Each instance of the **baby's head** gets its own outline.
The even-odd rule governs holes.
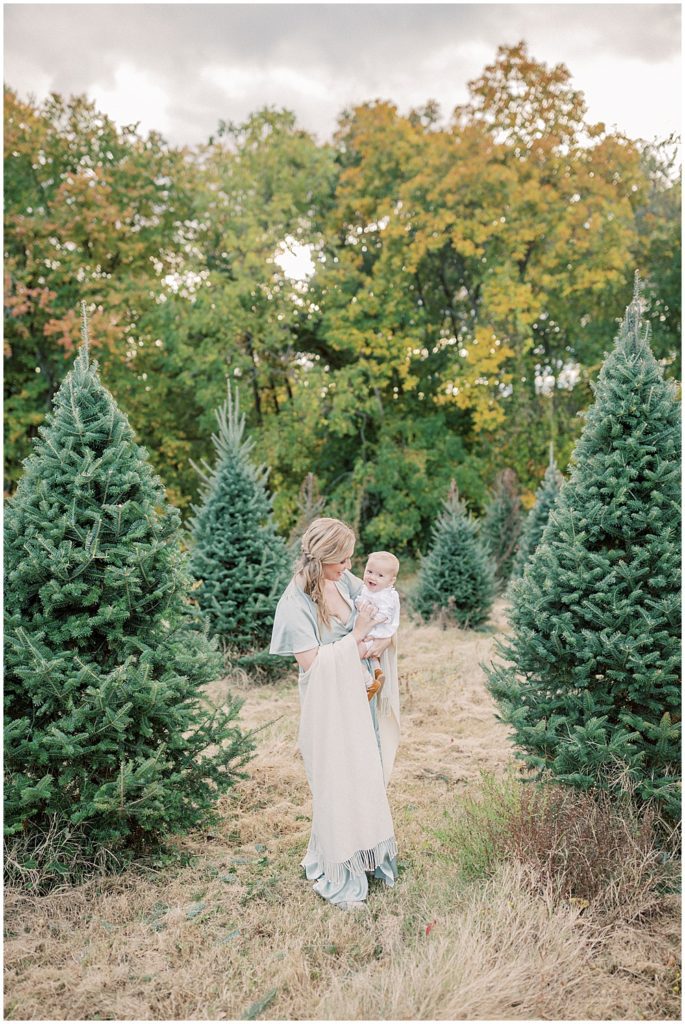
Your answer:
[[[377,591],[388,588],[394,584],[399,570],[399,562],[395,555],[386,551],[372,552],[368,557],[363,579],[365,585],[372,591]]]

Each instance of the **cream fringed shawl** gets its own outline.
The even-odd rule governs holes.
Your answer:
[[[399,739],[399,703],[395,649],[386,650],[382,662],[387,681],[381,693],[384,699],[377,710],[383,765],[380,757],[355,638],[350,634],[340,640],[321,645],[311,668],[299,677],[301,715],[298,740],[313,798],[312,831],[308,853],[314,853],[327,878],[335,883],[342,880],[346,868],[356,875],[375,868],[387,855],[396,856],[397,849],[386,789]]]

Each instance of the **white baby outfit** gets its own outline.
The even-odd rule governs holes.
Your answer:
[[[385,618],[375,623],[366,635],[377,638],[385,638],[393,636],[398,629],[400,618],[400,603],[399,596],[394,586],[376,591],[372,591],[364,584],[355,600],[355,604],[358,608],[361,601],[370,602]]]

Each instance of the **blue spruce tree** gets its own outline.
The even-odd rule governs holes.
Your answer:
[[[98,378],[97,364],[90,361],[84,311],[83,343],[73,366],[58,391],[5,516],[5,833],[29,853],[47,831],[68,834],[85,859],[109,850],[120,859],[156,843],[166,832],[181,831],[210,819],[216,798],[239,779],[254,744],[238,725],[239,701],[229,697],[220,708],[209,707],[201,688],[221,676],[222,658],[188,597],[192,582],[181,546],[180,513],[166,501],[163,487],[126,419]]]
[[[522,514],[516,473],[511,469],[504,469],[496,478],[489,503],[480,524],[481,537],[495,564],[495,579],[498,590],[504,590],[511,576],[522,527]]]
[[[211,630],[236,652],[251,651],[266,644],[270,638],[276,604],[292,573],[292,558],[283,539],[277,534],[272,515],[271,501],[266,489],[267,469],[252,462],[253,439],[245,437],[245,416],[240,414],[238,394],[233,399],[229,384],[226,400],[217,412],[218,432],[211,437],[216,453],[213,467],[204,461],[201,467],[193,464],[201,479],[200,503],[192,507],[193,515],[189,524],[192,536],[191,571],[199,584],[193,593],[210,624]]]
[[[571,472],[523,578],[511,584],[511,635],[497,646],[504,663],[489,668],[489,688],[499,706],[501,719],[511,725],[519,757],[533,769],[584,789],[610,786],[619,774],[628,779],[639,799],[656,801],[668,818],[680,816],[680,417],[675,385],[665,378],[649,347],[647,330],[642,327],[638,281],[614,348],[604,363],[595,387],[595,400],[572,458]]]
[[[542,481],[537,491],[535,503],[525,519],[512,565],[511,579],[522,576],[527,565],[539,544],[551,511],[556,502],[564,482],[564,478],[555,463],[552,449],[550,444],[550,460]]]
[[[467,513],[466,506],[460,498],[454,480],[434,528],[431,548],[421,563],[413,606],[424,619],[440,616],[452,620],[463,628],[473,628],[483,624],[488,619],[495,593],[495,566],[480,538],[478,522]]]

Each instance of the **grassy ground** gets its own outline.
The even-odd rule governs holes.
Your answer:
[[[309,834],[310,797],[296,745],[298,710],[295,680],[245,691],[244,722],[264,725],[249,781],[223,803],[222,827],[179,840],[169,864],[137,869],[41,897],[9,891],[5,899],[5,1015],[14,1019],[679,1019],[679,902],[673,894],[650,900],[650,907],[602,918],[580,902],[558,900],[549,892],[532,895],[520,864],[503,862],[486,881],[462,883],[456,858],[444,845],[445,825],[458,810],[460,796],[478,790],[481,770],[503,776],[512,760],[505,729],[496,722],[479,665],[490,653],[493,634],[404,625],[399,641],[404,733],[389,793],[400,851],[400,878],[394,890],[372,882],[367,910],[344,914],[314,895],[298,868]],[[502,603],[495,608],[494,627],[504,628]]]

